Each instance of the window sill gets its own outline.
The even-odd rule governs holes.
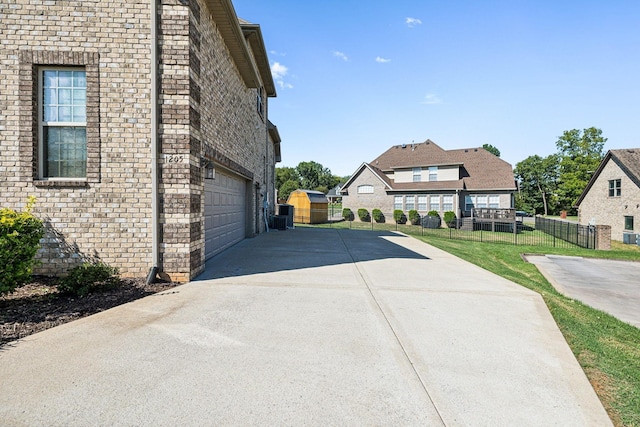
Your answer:
[[[89,183],[85,180],[66,180],[63,179],[59,180],[34,180],[33,182],[35,187],[42,187],[46,188],[55,187],[59,188],[60,187],[71,187],[75,188],[80,187],[87,187]]]

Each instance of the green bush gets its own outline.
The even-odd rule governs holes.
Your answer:
[[[455,222],[457,218],[455,213],[452,211],[446,211],[448,212],[444,212],[444,221],[447,225],[449,228],[455,227]]]
[[[350,208],[343,208],[342,212],[342,216],[345,221],[349,221],[353,220],[353,214]]]
[[[0,209],[0,295],[11,293],[18,287],[30,281],[35,262],[35,256],[39,248],[39,241],[44,235],[44,226],[41,220],[35,217],[31,213],[36,197],[30,197],[24,211],[19,212],[6,208]]]
[[[430,210],[432,211],[429,211],[427,215],[430,216],[436,217],[440,218],[439,212],[434,210]]]
[[[384,215],[383,214],[381,210],[376,208],[372,210],[372,216],[374,220],[378,223],[384,223],[385,221]]]
[[[371,220],[370,214],[369,213],[367,209],[361,208],[357,211],[359,219],[363,222],[370,222]]]
[[[84,296],[91,292],[101,288],[105,289],[112,288],[119,284],[119,272],[117,268],[108,266],[107,264],[100,262],[86,262],[70,270],[66,276],[60,279],[57,286],[59,292],[79,296]]]
[[[405,215],[402,210],[394,210],[393,215],[394,219],[397,224],[405,224],[407,219]]]
[[[417,210],[409,210],[408,215],[409,220],[413,226],[419,224],[420,220],[420,215]]]

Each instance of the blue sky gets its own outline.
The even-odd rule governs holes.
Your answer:
[[[637,131],[640,121],[640,1],[519,1],[335,0],[313,1],[290,0],[233,0],[238,16],[261,26],[279,96],[270,99],[269,116],[282,137],[282,166],[296,166],[299,162],[313,160],[329,168],[338,176],[350,175],[363,162],[369,162],[392,145],[432,140],[445,149],[479,147],[486,143],[496,146],[512,166],[534,153],[543,156],[556,152],[555,143],[564,130],[598,127],[608,139],[604,149],[640,147]]]

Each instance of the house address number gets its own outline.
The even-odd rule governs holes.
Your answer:
[[[163,157],[164,162],[167,163],[183,163],[188,162],[188,157],[187,155],[179,154],[171,155],[165,154]]]

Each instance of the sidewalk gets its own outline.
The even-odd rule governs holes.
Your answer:
[[[205,273],[195,282],[30,337],[0,353],[0,419],[11,425],[49,426],[120,425],[302,425],[595,426],[612,425],[539,295],[414,239],[389,232],[297,228],[263,235],[244,241],[211,260]]]

